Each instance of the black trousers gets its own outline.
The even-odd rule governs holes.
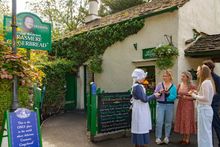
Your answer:
[[[214,114],[213,117],[212,127],[213,127],[217,135],[217,137],[219,142],[217,143],[219,143],[218,146],[219,147],[220,147],[220,120],[219,111],[219,107],[217,104],[216,106],[212,106]]]

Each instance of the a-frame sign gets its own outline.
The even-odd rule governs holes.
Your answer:
[[[42,139],[40,129],[40,124],[39,113],[37,109],[34,111],[29,110],[25,108],[18,108],[16,111],[12,112],[7,111],[4,115],[4,118],[2,126],[2,130],[0,136],[0,145],[3,147],[42,147]]]

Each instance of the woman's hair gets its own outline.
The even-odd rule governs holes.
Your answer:
[[[163,74],[166,74],[170,76],[172,82],[173,78],[172,73],[172,71],[168,69],[166,70],[164,70]]]
[[[215,85],[211,75],[211,70],[210,69],[207,65],[203,65],[201,66],[200,67],[200,72],[199,83],[199,87],[197,88],[200,88],[203,81],[205,81],[207,79],[211,80],[213,87],[214,91],[215,89]]]
[[[186,71],[182,72],[182,74],[184,74],[187,78],[187,82],[188,88],[190,88],[192,84],[192,76],[190,72]]]
[[[208,66],[210,69],[212,73],[215,67],[215,63],[211,60],[206,60],[202,62],[204,63],[203,64]]]

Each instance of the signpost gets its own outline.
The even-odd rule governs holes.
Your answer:
[[[12,51],[15,56],[17,53],[17,40],[16,33],[17,35],[16,26],[17,28],[16,19],[16,0],[13,0],[12,3],[12,20],[11,18],[12,23],[11,24],[12,32],[11,36],[12,40]],[[18,86],[18,78],[15,74],[13,78],[13,83],[12,88],[13,86],[12,96],[13,94],[12,101],[12,105],[11,107],[12,111],[16,110],[18,107],[19,106],[17,92],[18,94],[17,90],[18,90],[17,86],[18,88],[17,84]]]
[[[36,15],[32,13],[24,12],[17,14],[17,47],[22,48],[32,49],[41,50],[51,51],[51,24],[42,22],[42,20]],[[11,44],[12,36],[11,22],[12,18],[9,16],[4,16],[4,29],[6,34],[5,35],[5,39],[7,43]]]
[[[13,84],[13,90],[12,105],[11,112],[7,111],[5,113],[1,132],[0,133],[0,146],[17,147],[42,147],[42,142],[40,128],[40,123],[39,112],[36,107],[34,112],[25,108],[18,108],[19,106],[17,94],[17,83],[18,79],[16,75],[14,75]],[[36,15],[31,13],[23,12],[25,13],[20,13],[16,16],[16,0],[12,0],[12,17],[8,16],[4,16],[4,22],[5,40],[8,44],[12,46],[12,52],[16,57],[17,51],[17,47],[21,48],[41,50],[51,51],[51,24],[42,22],[40,18]]]

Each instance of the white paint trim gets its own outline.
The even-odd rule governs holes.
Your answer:
[[[156,61],[156,58],[151,58],[153,59],[140,60],[133,60],[132,63],[140,63],[152,61]]]

